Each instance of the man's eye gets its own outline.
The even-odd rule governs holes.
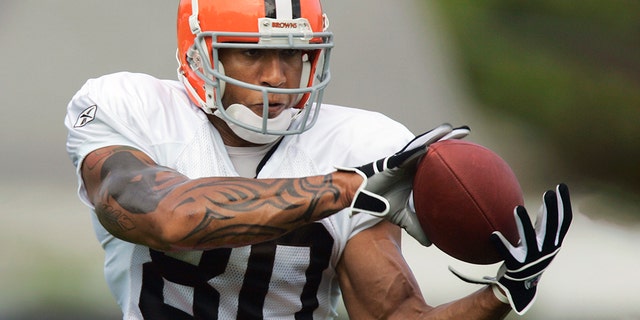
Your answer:
[[[248,56],[249,57],[254,57],[259,56],[260,52],[260,50],[258,49],[248,49],[244,51],[244,55]]]
[[[285,49],[281,51],[281,54],[286,57],[293,57],[299,55],[301,52],[301,50],[295,49]]]

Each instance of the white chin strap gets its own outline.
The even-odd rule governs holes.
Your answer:
[[[226,119],[218,109],[213,114],[223,120],[237,136],[246,141],[257,144],[266,144],[274,142],[281,137],[280,135],[266,134],[248,129]],[[239,122],[258,128],[262,128],[263,124],[263,118],[257,115],[247,107],[241,104],[231,104],[225,111],[227,116]],[[274,118],[267,119],[267,127],[269,131],[284,131],[290,126],[293,114],[288,110],[284,110],[281,114]]]

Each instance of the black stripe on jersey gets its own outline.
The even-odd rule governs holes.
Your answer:
[[[318,293],[324,270],[328,268],[334,242],[332,236],[322,224],[318,223],[314,223],[301,228],[301,234],[298,234],[298,245],[304,245],[304,243],[311,243],[310,248],[310,256],[311,260],[306,273],[306,281],[300,299],[303,308],[295,314],[295,320],[313,320],[313,313],[319,306]],[[295,239],[288,239],[290,243],[295,243],[296,232],[294,231],[284,237],[292,237]]]
[[[265,155],[258,165],[256,169],[256,179],[262,169],[266,164],[271,157],[275,152],[278,147],[281,143],[283,139],[282,136],[275,145],[271,147],[271,148]]]
[[[252,246],[243,284],[239,295],[237,320],[250,320],[263,319],[263,311],[266,295],[268,294],[278,245],[310,248],[309,256],[310,260],[305,272],[306,280],[300,297],[301,307],[295,314],[295,320],[312,320],[314,311],[319,307],[318,293],[324,271],[329,267],[334,240],[325,227],[319,223],[314,223],[300,228],[278,239]]]
[[[251,246],[251,254],[249,258],[243,285],[239,294],[238,311],[236,319],[240,320],[263,319],[263,310],[266,296],[269,290],[269,285],[273,270],[277,246],[274,241],[264,243]]]
[[[275,19],[277,16],[277,9],[276,5],[275,0],[266,0],[264,1],[265,9],[265,17]],[[301,7],[300,0],[291,0],[292,12],[292,19],[296,19],[301,17]]]

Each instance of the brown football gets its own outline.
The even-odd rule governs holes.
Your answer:
[[[489,238],[494,231],[500,231],[513,245],[517,244],[519,237],[513,213],[516,206],[524,204],[521,187],[511,167],[499,156],[488,148],[471,142],[460,140],[445,140],[430,145],[426,154],[420,161],[413,183],[415,209],[422,228],[434,245],[452,257],[472,264],[491,264],[502,260]]]

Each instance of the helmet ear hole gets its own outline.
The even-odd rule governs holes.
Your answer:
[[[213,74],[205,73],[204,62],[200,53],[196,48],[192,48],[187,51],[186,58],[190,69],[204,74],[205,77],[209,77],[211,80],[215,81]],[[221,99],[224,94],[226,82],[218,79],[220,89],[217,93],[214,86],[205,82],[203,85],[203,87],[205,94],[204,104],[211,110],[215,110],[216,106],[215,97],[218,94]],[[218,64],[218,72],[224,75],[225,73],[223,64],[220,61]]]
[[[195,48],[191,48],[186,52],[187,59],[186,59],[189,64],[189,67],[193,70],[197,70],[202,72],[203,67],[203,63],[202,58],[199,53]]]

